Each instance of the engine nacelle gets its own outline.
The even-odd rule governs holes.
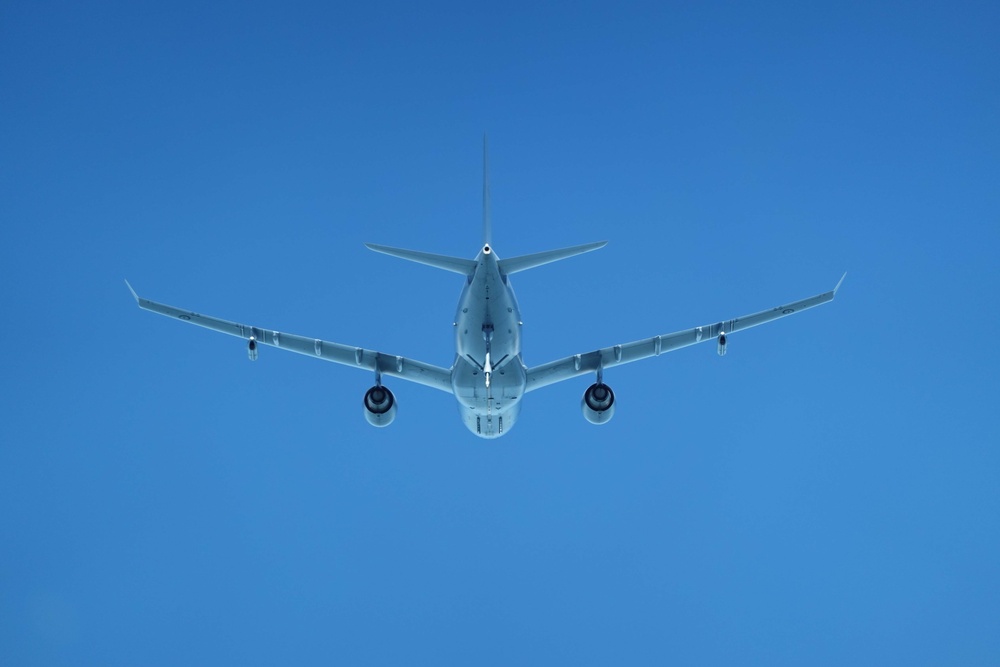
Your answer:
[[[727,338],[725,332],[721,332],[718,338],[718,342],[717,351],[719,356],[724,356],[726,353]]]
[[[391,391],[383,386],[377,385],[370,388],[365,394],[363,402],[365,418],[372,425],[378,427],[388,426],[395,418],[397,407],[395,399]]]
[[[252,361],[256,361],[258,357],[258,350],[257,343],[255,337],[251,336],[249,340],[248,347],[248,358]]]
[[[595,383],[588,388],[584,394],[581,403],[583,414],[587,421],[593,424],[605,424],[613,417],[615,406],[615,400],[614,393],[608,385],[601,383]]]

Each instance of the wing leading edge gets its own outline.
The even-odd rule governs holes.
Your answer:
[[[407,380],[452,394],[451,370],[400,356],[381,353],[372,350],[251,326],[203,315],[146,299],[139,296],[125,281],[140,308],[209,329],[248,340],[252,337],[257,344],[267,345],[327,361],[372,371],[378,370],[381,374]]]
[[[564,380],[611,367],[652,357],[698,343],[718,339],[720,333],[730,334],[782,318],[807,309],[827,303],[833,300],[846,274],[833,290],[814,296],[753,314],[717,323],[644,339],[571,356],[527,369],[527,380],[526,393]]]

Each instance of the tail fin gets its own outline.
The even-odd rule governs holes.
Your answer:
[[[483,143],[483,243],[486,245],[492,245],[491,232],[491,225],[489,175],[488,148],[488,141],[487,136],[484,132]]]
[[[476,261],[466,259],[411,250],[366,243],[366,247],[373,251],[435,267],[468,276],[473,274],[477,265]]]
[[[474,275],[478,261],[424,252],[366,243],[366,247],[377,252],[442,269],[468,276]],[[511,258],[498,260],[499,270],[505,274],[511,274],[598,249],[606,245],[607,241],[602,241]],[[488,138],[484,132],[483,143],[483,243],[488,246],[492,244],[490,205]]]
[[[532,268],[591,251],[604,247],[608,241],[602,241],[554,250],[515,257],[507,259],[500,259],[498,262],[501,272],[507,275]]]

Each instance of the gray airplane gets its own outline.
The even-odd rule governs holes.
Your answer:
[[[128,285],[140,308],[245,339],[250,360],[256,360],[262,344],[373,372],[375,383],[363,396],[364,415],[371,425],[385,427],[396,417],[397,403],[393,393],[381,383],[383,376],[398,377],[452,394],[457,400],[461,417],[468,430],[482,438],[497,438],[509,431],[517,420],[524,395],[545,386],[585,374],[593,374],[596,380],[584,393],[581,403],[584,416],[590,423],[603,424],[613,417],[616,397],[603,378],[604,370],[618,365],[652,357],[700,342],[716,341],[719,356],[726,354],[728,337],[735,332],[772,321],[833,300],[843,278],[833,290],[753,314],[574,355],[529,368],[522,360],[521,315],[509,278],[512,274],[601,248],[607,242],[599,242],[504,259],[498,257],[491,244],[490,198],[487,153],[484,141],[483,244],[473,260],[366,243],[370,250],[460,274],[464,282],[454,322],[456,354],[451,368],[439,367],[402,356],[226,321],[142,298]]]

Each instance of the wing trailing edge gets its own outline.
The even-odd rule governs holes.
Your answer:
[[[431,387],[452,394],[451,370],[409,358],[324,340],[281,332],[204,315],[140,297],[126,280],[130,291],[138,304],[139,308],[221,333],[242,338],[250,341],[251,359],[256,359],[256,345],[264,345],[343,365],[372,371]]]
[[[656,356],[698,343],[718,340],[721,335],[729,336],[733,333],[773,321],[833,301],[837,291],[843,281],[843,276],[833,290],[766,310],[732,319],[708,324],[688,329],[578,354],[538,366],[528,368],[526,372],[527,383],[525,391],[530,392],[548,385],[585,374]]]

